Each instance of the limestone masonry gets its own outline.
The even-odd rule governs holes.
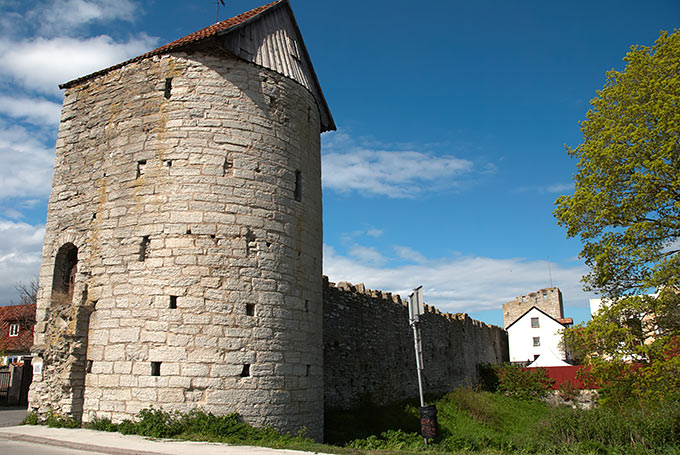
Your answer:
[[[375,404],[385,404],[418,395],[415,355],[412,332],[408,322],[408,308],[400,296],[364,288],[364,284],[352,285],[343,281],[335,285],[324,280],[324,309],[323,327],[324,349],[324,399],[327,407],[346,408],[367,400]],[[442,313],[433,307],[425,305],[426,314],[420,316],[424,363],[424,388],[427,393],[446,392],[462,385],[475,384],[478,364],[502,363],[509,361],[507,333],[502,329],[469,318],[467,314],[454,314]]]
[[[280,0],[199,31],[142,56],[63,85],[64,97],[41,266],[33,354],[35,373],[28,407],[43,416],[50,410],[88,422],[95,417],[121,421],[150,406],[182,411],[199,408],[216,413],[238,412],[249,422],[295,433],[304,427],[312,438],[322,439],[325,388],[327,405],[343,405],[368,392],[381,402],[417,393],[405,310],[400,301],[380,294],[366,296],[347,286],[323,287],[320,133],[335,128],[287,0]],[[427,314],[423,331],[426,348],[427,381],[432,390],[443,390],[471,376],[477,362],[499,361],[508,348],[502,331],[466,318]]]
[[[542,289],[525,295],[519,296],[503,305],[504,326],[506,328],[534,306],[539,308],[546,313],[555,319],[564,319],[563,300],[561,291],[556,287]]]

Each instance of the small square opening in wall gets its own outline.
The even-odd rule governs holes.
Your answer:
[[[247,303],[249,304],[246,304],[246,315],[249,316],[254,316],[255,312],[255,305],[251,303]]]
[[[161,362],[156,362],[152,361],[151,364],[151,376],[160,376],[160,374]]]
[[[240,377],[249,377],[250,375],[250,364],[244,364],[242,370],[241,374],[240,372]]]
[[[170,296],[169,307],[171,309],[176,309],[177,307],[177,296]]]

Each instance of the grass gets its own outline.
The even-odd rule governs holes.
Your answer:
[[[538,400],[512,398],[499,393],[479,392],[469,388],[461,388],[433,401],[438,409],[438,438],[427,446],[419,434],[418,410],[414,403],[406,402],[386,407],[371,406],[369,399],[352,411],[326,410],[326,444],[318,444],[303,435],[282,434],[271,428],[255,428],[247,424],[236,414],[217,416],[200,411],[193,411],[187,414],[171,413],[156,409],[144,409],[133,419],[115,425],[106,419],[96,419],[86,424],[87,428],[160,438],[169,438],[282,448],[316,452],[350,454],[444,454],[525,454],[680,455],[680,404],[675,402],[649,409],[635,408],[620,409],[602,408],[583,410],[568,408],[553,408]],[[52,426],[73,427],[74,421],[51,414],[46,423]],[[36,415],[29,415],[25,423],[37,423]]]

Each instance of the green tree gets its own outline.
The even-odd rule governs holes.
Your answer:
[[[624,71],[609,71],[605,86],[591,102],[592,107],[581,124],[584,142],[576,148],[567,148],[570,155],[578,159],[578,171],[574,178],[576,191],[570,196],[562,196],[557,199],[555,214],[560,225],[566,226],[568,237],[579,237],[585,246],[580,254],[592,271],[583,278],[587,289],[596,290],[610,297],[642,293],[649,288],[680,284],[680,158],[680,31],[672,34],[662,33],[652,48],[633,46],[624,59],[627,63]]]
[[[624,71],[609,71],[605,86],[591,102],[591,107],[581,125],[584,142],[576,148],[568,148],[569,155],[578,159],[574,194],[557,198],[555,215],[560,225],[565,226],[569,237],[579,237],[584,245],[580,255],[590,268],[590,273],[583,278],[587,289],[598,291],[612,300],[587,324],[581,324],[565,331],[565,345],[579,358],[586,359],[591,366],[589,378],[604,387],[606,403],[627,403],[634,399],[646,403],[679,398],[680,382],[680,194],[680,31],[669,34],[663,32],[652,47],[633,46],[624,59],[626,66]],[[658,298],[639,296],[650,289],[664,289]]]

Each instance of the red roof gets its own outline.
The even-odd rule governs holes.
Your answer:
[[[571,318],[558,318],[557,321],[563,325],[569,325],[573,324],[573,319]]]
[[[30,304],[28,305],[20,305],[0,306],[0,351],[4,351],[8,354],[15,352],[29,352],[33,343],[33,329],[35,322],[36,304]],[[17,336],[9,336],[10,332],[10,327],[14,324],[19,324]]]
[[[169,43],[147,53],[110,67],[65,83],[58,86],[62,89],[67,88],[84,81],[104,74],[110,71],[124,66],[135,61],[139,61],[152,56],[167,53],[193,43],[213,37],[229,29],[243,24],[265,11],[281,3],[287,2],[289,0],[278,0],[217,23]]]

